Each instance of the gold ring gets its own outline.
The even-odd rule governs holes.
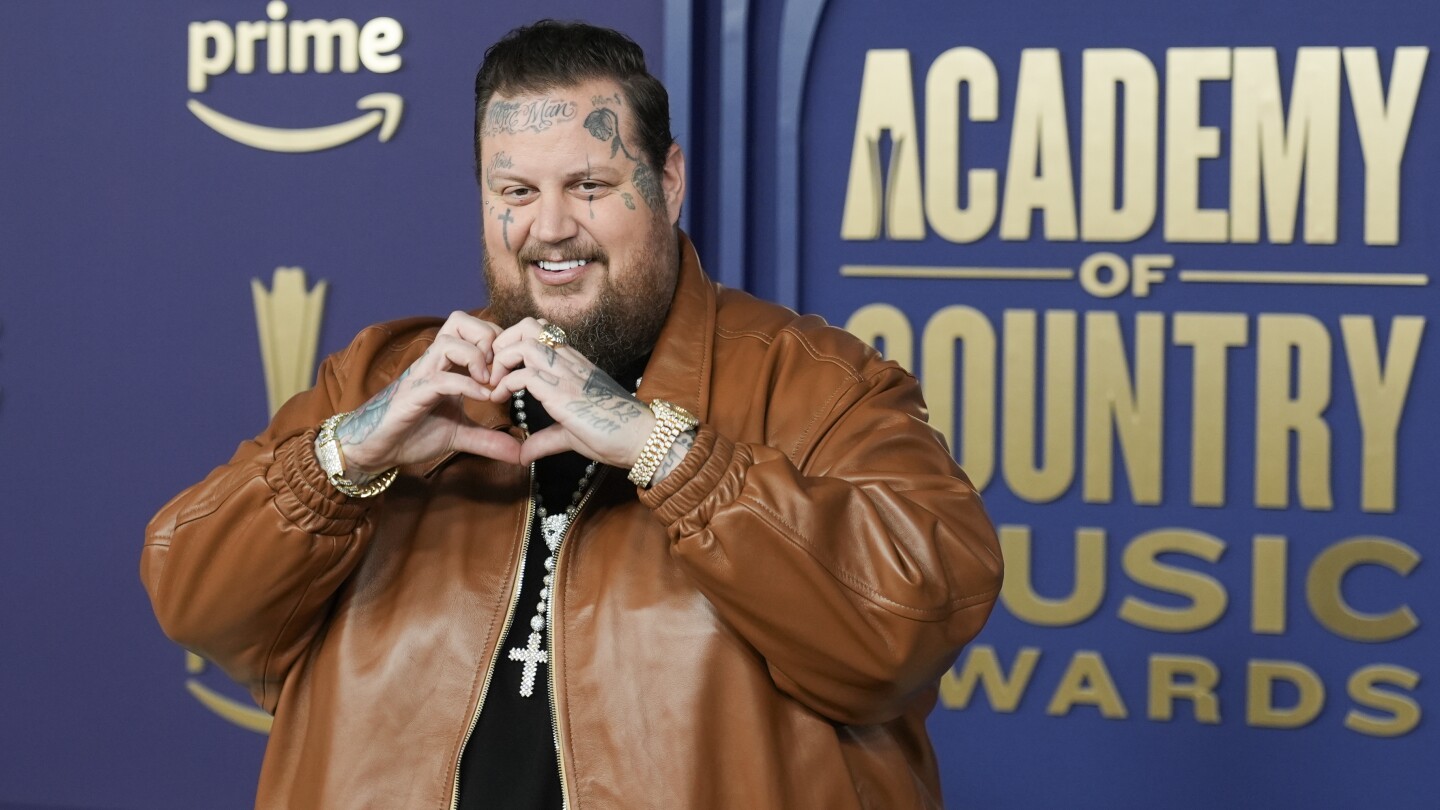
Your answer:
[[[551,349],[559,349],[567,344],[567,336],[564,330],[555,324],[545,323],[541,332],[536,338],[537,342]]]

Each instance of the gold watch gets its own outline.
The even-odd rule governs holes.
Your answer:
[[[640,487],[648,488],[653,478],[680,434],[697,426],[700,420],[684,408],[656,398],[649,405],[658,422],[641,450],[639,458],[628,475],[630,481]]]
[[[393,482],[397,476],[398,468],[392,468],[363,485],[358,485],[344,476],[344,461],[338,439],[335,434],[336,427],[349,413],[341,413],[330,417],[321,424],[315,443],[315,450],[317,461],[327,476],[329,483],[341,492],[351,497],[366,498],[372,497],[386,490]]]

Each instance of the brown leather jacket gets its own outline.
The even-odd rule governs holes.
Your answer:
[[[558,563],[552,674],[565,791],[570,809],[632,808],[911,808],[940,806],[938,771],[924,725],[941,675],[984,623],[998,592],[1002,566],[993,530],[976,493],[928,424],[917,380],[843,331],[708,281],[687,242],[675,302],[643,378],[640,399],[665,398],[702,419],[695,445],[679,468],[653,489],[640,492],[612,470],[582,510]],[[375,502],[351,500],[329,487],[312,453],[317,424],[329,415],[358,407],[424,352],[440,321],[419,318],[368,328],[344,351],[324,362],[315,388],[288,401],[261,436],[242,445],[230,462],[167,504],[150,524],[140,570],[160,623],[169,637],[220,665],[275,717],[256,802],[262,808],[445,808],[453,806],[461,750],[485,693],[512,601],[528,507],[528,471],[466,454],[409,469]],[[508,408],[469,402],[466,411],[480,424],[507,427]]]

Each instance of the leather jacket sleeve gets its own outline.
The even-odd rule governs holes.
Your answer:
[[[918,382],[896,364],[876,361],[845,381],[813,417],[814,429],[788,452],[763,444],[733,441],[704,424],[682,464],[642,498],[668,528],[674,557],[725,620],[763,656],[776,687],[821,715],[847,725],[890,721],[934,684],[983,625],[998,594],[1003,568],[994,531],[978,496],[936,432],[927,425]]]
[[[241,445],[229,462],[171,500],[149,523],[140,574],[161,627],[172,640],[219,665],[231,677],[248,688],[259,706],[273,714],[283,681],[318,632],[330,600],[361,559],[373,527],[367,501],[348,498],[330,485],[312,450],[319,423],[332,414],[358,406],[380,383],[362,378],[391,372],[368,362],[392,334],[387,328],[373,327],[361,333],[346,352],[323,362],[315,388],[291,398],[277,413],[265,433]]]

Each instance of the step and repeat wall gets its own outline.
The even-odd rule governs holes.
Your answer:
[[[933,420],[983,493],[1001,532],[1008,573],[996,616],[944,681],[932,727],[951,804],[977,808],[1422,808],[1436,805],[1437,578],[1436,418],[1437,362],[1429,317],[1434,311],[1440,100],[1429,46],[1440,34],[1440,17],[1429,2],[1312,3],[1242,0],[1176,5],[1114,0],[1086,3],[831,0],[816,12],[806,76],[799,94],[797,240],[777,262],[798,256],[793,300],[875,343],[922,378]]]
[[[1436,576],[1437,365],[1431,332],[1440,114],[1429,44],[1440,39],[1440,19],[1429,0],[1371,3],[1226,0],[1188,8],[1143,2],[754,0],[412,4],[383,0],[175,0],[142,4],[30,3],[5,7],[14,37],[0,53],[0,493],[6,565],[0,566],[1,808],[248,808],[269,722],[222,673],[167,641],[154,623],[136,571],[145,522],[164,501],[224,459],[366,323],[483,303],[471,134],[473,77],[486,45],[536,17],[583,18],[630,32],[672,90],[676,132],[689,156],[692,192],[685,219],[713,276],[845,326],[921,377],[934,421],[984,496],[1005,544],[1007,583],[991,623],[944,679],[931,723],[949,808],[1433,808],[1436,791]]]
[[[4,3],[11,43],[0,50],[0,247],[0,534],[6,556],[0,570],[0,805],[95,810],[222,810],[252,807],[268,719],[216,668],[178,648],[160,633],[139,580],[138,561],[146,523],[165,501],[229,457],[241,440],[262,430],[275,403],[312,381],[317,356],[339,350],[366,324],[416,314],[442,314],[484,303],[472,137],[474,77],[486,47],[510,29],[543,16],[587,19],[626,30],[660,62],[662,14],[656,0],[416,3],[397,0],[161,0],[107,2]]]

